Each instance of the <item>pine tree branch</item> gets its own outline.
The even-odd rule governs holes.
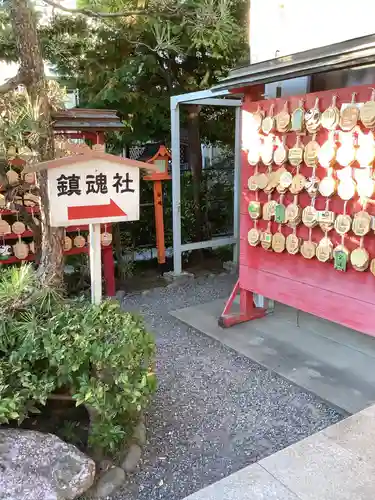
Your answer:
[[[154,17],[173,18],[178,17],[177,11],[165,12],[155,12],[145,9],[139,9],[123,11],[115,12],[98,12],[83,8],[81,10],[80,8],[74,9],[68,8],[53,0],[43,0],[43,2],[55,8],[67,13],[84,15],[84,16],[101,19],[112,18],[137,16]]]

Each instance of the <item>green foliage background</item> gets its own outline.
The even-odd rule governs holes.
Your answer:
[[[80,106],[118,110],[125,126],[124,132],[109,134],[107,138],[108,151],[120,154],[125,146],[153,141],[170,145],[170,96],[208,88],[227,74],[230,69],[248,61],[247,24],[249,4],[246,0],[81,0],[78,7],[113,13],[129,9],[145,8],[149,14],[145,16],[128,16],[109,19],[95,19],[81,15],[70,16],[56,10],[51,22],[39,25],[39,35],[46,60],[56,68],[62,83],[79,90]],[[220,165],[217,170],[203,171],[201,187],[202,236],[208,239],[214,235],[229,232],[233,216],[232,185],[226,181],[231,178],[219,172]],[[203,106],[200,112],[200,140],[232,149],[234,144],[234,109]],[[142,208],[141,221],[123,226],[122,237],[125,246],[137,247],[154,243],[154,219],[152,207]],[[182,235],[184,241],[194,241],[196,237],[192,176],[187,172],[182,175]],[[16,60],[14,37],[10,30],[5,7],[0,13],[0,58],[10,61]],[[170,245],[172,241],[171,212],[171,185],[166,183],[164,204],[165,208],[166,243]],[[152,203],[152,184],[142,183],[141,203]],[[186,115],[182,111],[181,126],[186,127]]]
[[[201,189],[202,193],[203,233],[204,239],[211,239],[212,237],[231,234],[233,230],[233,157],[221,158],[210,167],[203,170]],[[155,246],[155,242],[151,236],[155,234],[152,187],[151,183],[143,182],[141,192],[141,209],[140,220],[133,223],[126,223],[121,225],[124,247],[134,249]],[[196,231],[194,212],[193,185],[191,172],[187,169],[181,176],[181,191],[183,195],[181,201],[181,234],[183,243],[195,241]],[[164,207],[165,241],[167,247],[172,247],[173,238],[172,223],[172,189],[171,182],[164,182]]]
[[[146,4],[147,10],[154,15],[99,20],[81,16],[69,16],[58,12],[49,24],[39,24],[39,33],[46,60],[54,65],[63,82],[80,91],[80,105],[99,108],[116,109],[122,115],[126,128],[125,133],[115,134],[110,139],[112,147],[119,152],[125,144],[149,141],[160,141],[168,144],[170,139],[170,96],[210,87],[236,65],[248,61],[247,31],[248,0],[156,0],[149,2],[118,0],[81,0],[80,7],[88,7],[96,11],[116,12]],[[208,142],[222,142],[230,145],[233,140],[233,111],[203,107],[201,137]],[[14,38],[9,28],[6,9],[0,11],[0,59],[16,61]],[[162,17],[171,12],[175,14],[171,17]]]

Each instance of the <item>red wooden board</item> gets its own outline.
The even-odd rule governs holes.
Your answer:
[[[261,247],[250,247],[247,238],[248,231],[255,225],[248,215],[248,200],[255,199],[255,193],[248,191],[247,181],[255,169],[247,163],[247,152],[243,151],[242,172],[240,266],[240,284],[241,288],[258,293],[301,310],[375,336],[375,278],[369,271],[363,272],[356,271],[349,265],[346,273],[334,270],[333,262],[321,263],[317,259],[307,260],[300,255],[289,255],[286,251],[280,254],[265,250]],[[365,102],[370,99],[371,91],[367,85],[303,95],[305,110],[314,107],[315,98],[319,96],[319,108],[322,112],[330,106],[333,94],[337,94],[337,106],[350,102],[353,91],[357,93],[357,102]],[[278,99],[259,101],[251,101],[249,89],[245,89],[243,113],[256,111],[259,103],[267,115],[272,104],[275,104],[274,115],[283,109],[285,99]],[[372,232],[364,238],[364,246],[369,253],[371,259],[375,257],[375,236]],[[343,213],[344,202],[337,195],[332,198],[329,209],[337,213]],[[358,246],[359,238],[350,231],[345,239],[345,244],[351,251]],[[300,96],[288,97],[289,113],[299,106]],[[347,213],[352,213],[361,209],[357,199],[348,202]],[[312,232],[312,240],[317,243],[325,236],[320,228],[316,227]],[[301,223],[297,228],[297,235],[303,239],[308,239],[308,229]],[[303,207],[311,203],[311,198],[304,192],[299,195],[299,205]],[[320,144],[324,143],[328,135],[327,130],[321,129],[317,135],[317,140]],[[334,245],[341,243],[341,237],[333,230],[328,233]],[[324,210],[326,199],[318,195],[315,207],[319,210]],[[287,133],[287,146],[292,147],[296,141],[295,133]],[[258,197],[262,204],[268,201],[268,196],[262,191],[258,191]],[[300,172],[308,178],[311,174],[311,168],[303,165]],[[293,195],[288,192],[284,197],[284,206],[293,201]],[[257,226],[261,230],[266,229],[268,222],[260,219]],[[283,224],[282,233],[286,236],[292,232],[291,228]],[[375,216],[375,203],[367,206],[367,211]],[[318,166],[317,176],[323,179],[325,169]],[[311,135],[301,138],[305,146],[310,139]],[[277,232],[278,224],[273,222],[271,232]],[[279,200],[280,195],[274,191],[272,199]],[[261,165],[258,172],[267,171],[267,167]],[[286,165],[287,169],[292,172],[294,167]],[[243,137],[247,134],[244,128]],[[242,120],[246,127],[246,119]]]
[[[13,256],[12,256],[8,259],[4,260],[0,260],[0,265],[12,264],[16,263],[20,263],[28,261],[33,261],[36,255],[32,253],[28,253],[30,254],[24,259],[18,259],[17,257]],[[88,253],[89,249],[88,247],[78,248],[75,247],[70,250],[64,252],[64,255],[77,255],[83,253]]]

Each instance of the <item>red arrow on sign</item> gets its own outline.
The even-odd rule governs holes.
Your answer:
[[[123,216],[128,215],[111,199],[109,204],[105,205],[78,206],[68,207],[68,219],[71,220],[88,219],[99,218],[103,217],[103,218]]]

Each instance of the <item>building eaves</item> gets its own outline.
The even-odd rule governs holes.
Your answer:
[[[216,85],[212,87],[212,91],[229,90],[259,84],[278,82],[289,79],[337,70],[371,65],[375,63],[375,34],[353,39],[342,42],[297,53],[238,68],[231,71],[227,77],[223,79]]]

